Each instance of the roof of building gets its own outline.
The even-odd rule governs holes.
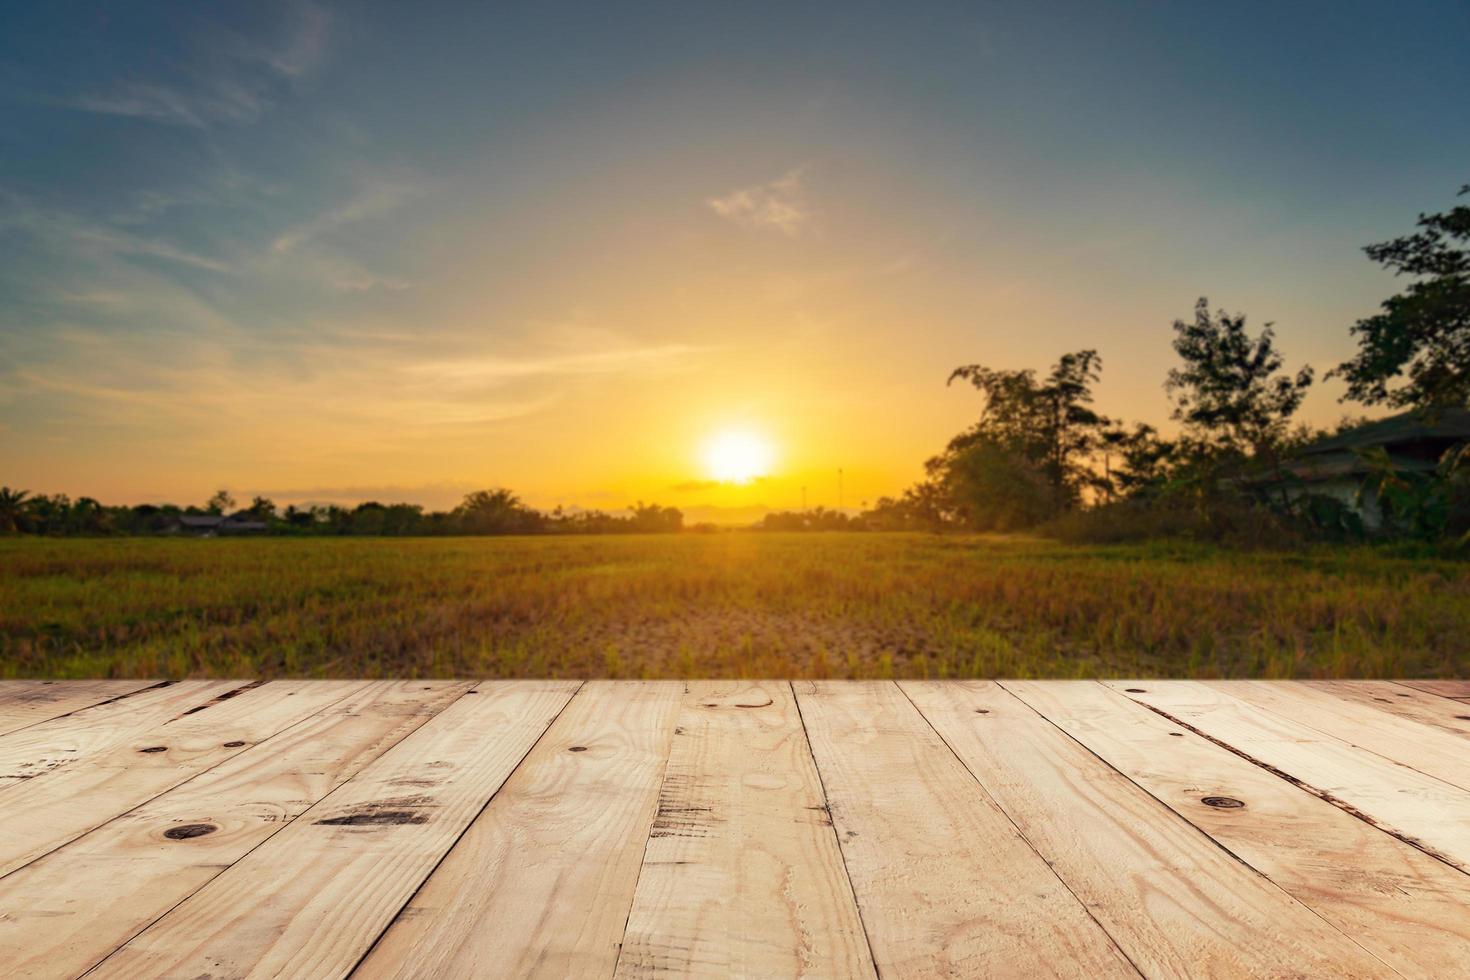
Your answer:
[[[1295,479],[1306,481],[1317,481],[1364,475],[1374,470],[1373,466],[1361,456],[1349,450],[1340,450],[1335,452],[1317,453],[1286,461],[1281,467]],[[1433,472],[1437,466],[1434,461],[1389,453],[1389,461],[1396,472]],[[1272,475],[1267,471],[1262,471],[1257,480],[1271,481]]]
[[[1442,408],[1433,410],[1415,410],[1359,426],[1335,436],[1311,444],[1300,451],[1299,455],[1303,457],[1418,442],[1439,441],[1453,442],[1470,441],[1470,408]]]

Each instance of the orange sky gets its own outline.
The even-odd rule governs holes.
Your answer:
[[[1062,352],[1092,346],[1103,353],[1102,412],[1167,425],[1170,321],[1189,315],[1197,297],[1276,325],[1288,364],[1328,368],[1353,350],[1346,329],[1396,287],[1359,252],[1451,199],[1470,151],[1463,99],[1466,62],[1452,43],[1464,14],[1447,5],[1410,20],[1366,7],[1324,35],[1319,18],[1272,9],[1273,27],[1181,9],[1120,18],[1086,5],[1007,10],[791,7],[776,34],[754,13],[584,11],[578,32],[543,11],[466,11],[450,25],[386,4],[347,17],[329,5],[303,3],[116,18],[80,32],[40,4],[13,25],[0,171],[0,483],[119,502],[201,502],[219,486],[285,503],[403,499],[446,508],[469,489],[508,485],[534,504],[618,509],[640,499],[679,506],[694,518],[743,519],[763,508],[837,504],[840,467],[849,508],[901,491],[979,408],[975,392],[943,385],[958,363],[1045,369]],[[766,480],[712,486],[701,448],[715,432],[755,432],[775,450]],[[1392,100],[1352,68],[1387,44],[1415,51],[1416,72]],[[1301,418],[1323,425],[1350,411],[1331,383],[1311,393]],[[1439,105],[1436,125],[1417,126],[1404,104]]]

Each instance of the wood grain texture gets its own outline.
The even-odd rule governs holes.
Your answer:
[[[1036,850],[1087,907],[1134,964],[1147,976],[1244,976],[1282,978],[1329,972],[1346,977],[1388,977],[1394,973],[1301,903],[1230,856],[1148,794],[993,681],[966,682],[902,682],[900,686]]]
[[[1413,842],[1459,868],[1470,872],[1470,793],[1300,723],[1241,700],[1220,689],[1193,681],[1106,682],[1110,686],[1300,783],[1303,788],[1353,810],[1386,831]]]
[[[46,780],[54,771],[84,769],[93,758],[142,737],[186,713],[245,686],[247,681],[185,681],[140,692],[120,700],[102,703],[63,717],[54,717],[0,737],[0,793],[33,780]]]
[[[1470,790],[1470,764],[1464,739],[1418,722],[1404,719],[1363,704],[1349,701],[1308,685],[1287,681],[1236,680],[1206,682],[1240,699],[1403,765],[1407,766],[1465,790]]]
[[[626,980],[668,976],[719,978],[844,978],[876,975],[803,727],[790,684],[770,681],[691,682],[682,706],[616,974]]]
[[[183,714],[143,731],[131,730],[128,739],[54,768],[44,776],[19,783],[0,793],[6,819],[0,822],[0,876],[6,875],[200,773],[320,711],[363,685],[357,681],[276,681],[224,699],[200,702],[195,695]],[[46,726],[37,726],[15,734],[27,736]],[[241,690],[232,685],[225,692]]]
[[[1138,974],[1097,923],[1029,845],[898,688],[890,682],[799,682],[794,687],[866,931],[881,977],[1132,977]]]
[[[1094,682],[1004,681],[1002,685],[1055,725],[1223,847],[1344,932],[1405,977],[1452,977],[1470,960],[1470,878],[1288,782]],[[1204,800],[1240,801],[1240,806],[1211,806]]]
[[[1404,680],[1395,682],[1423,692],[1451,699],[1470,700],[1470,680]]]
[[[471,687],[467,682],[380,681],[369,683],[284,731],[0,880],[0,959],[9,977],[79,976],[273,834]]]
[[[443,711],[102,962],[92,977],[340,977],[351,971],[559,713],[577,688],[575,682],[522,681],[483,683]]]
[[[659,789],[685,685],[681,682],[596,682],[586,683],[452,851],[395,920],[354,975],[360,978],[428,978],[483,975],[492,970],[506,976],[558,978],[611,977],[637,882],[643,847],[657,808]]]
[[[0,681],[0,736],[17,730],[133,693],[158,684],[156,680],[107,680],[51,681]]]
[[[1406,687],[1391,681],[1309,681],[1304,683],[1308,686],[1349,701],[1391,713],[1399,717],[1432,727],[1470,739],[1470,705]]]

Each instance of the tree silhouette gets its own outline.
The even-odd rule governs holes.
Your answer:
[[[1385,403],[1396,407],[1470,406],[1470,205],[1460,205],[1446,212],[1419,216],[1417,233],[1364,248],[1369,258],[1401,275],[1420,277],[1402,292],[1382,302],[1382,312],[1357,322],[1350,330],[1359,342],[1359,352],[1331,372],[1349,382],[1346,398],[1369,404]],[[1394,389],[1390,384],[1406,374],[1406,383]],[[1469,184],[1459,194],[1470,194]]]
[[[23,529],[24,521],[24,505],[29,495],[27,491],[7,487],[0,487],[0,533],[11,534],[17,533]]]
[[[1093,386],[1099,380],[1102,362],[1097,352],[1089,349],[1063,355],[1043,381],[1031,370],[997,370],[973,363],[953,370],[947,384],[959,379],[968,381],[986,397],[981,420],[950,442],[946,455],[930,461],[930,474],[946,470],[961,453],[982,444],[1019,458],[1041,473],[1053,511],[1074,505],[1092,476],[1087,464],[1110,420],[1092,410]],[[986,458],[999,458],[987,451]]]
[[[236,502],[227,490],[221,489],[216,491],[214,495],[210,497],[205,506],[206,512],[212,514],[223,514],[234,507]]]
[[[1230,316],[1223,310],[1211,316],[1207,298],[1199,298],[1193,321],[1175,320],[1173,345],[1184,364],[1169,371],[1165,387],[1175,398],[1174,418],[1184,423],[1192,433],[1214,448],[1238,455],[1270,456],[1275,452],[1288,429],[1290,419],[1300,405],[1315,376],[1310,366],[1301,368],[1295,376],[1280,374],[1284,359],[1275,346],[1273,324],[1267,323],[1258,337],[1249,336],[1244,315]]]

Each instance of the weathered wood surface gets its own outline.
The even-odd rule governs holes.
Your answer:
[[[483,977],[1456,976],[1470,958],[1470,791],[1459,751],[1470,758],[1470,686],[1459,682],[551,682],[18,682],[0,683],[0,970],[16,977]]]
[[[106,701],[122,698],[149,687],[155,686],[158,682],[101,680],[66,682],[38,681],[13,681],[0,688],[0,735],[5,734]]]

